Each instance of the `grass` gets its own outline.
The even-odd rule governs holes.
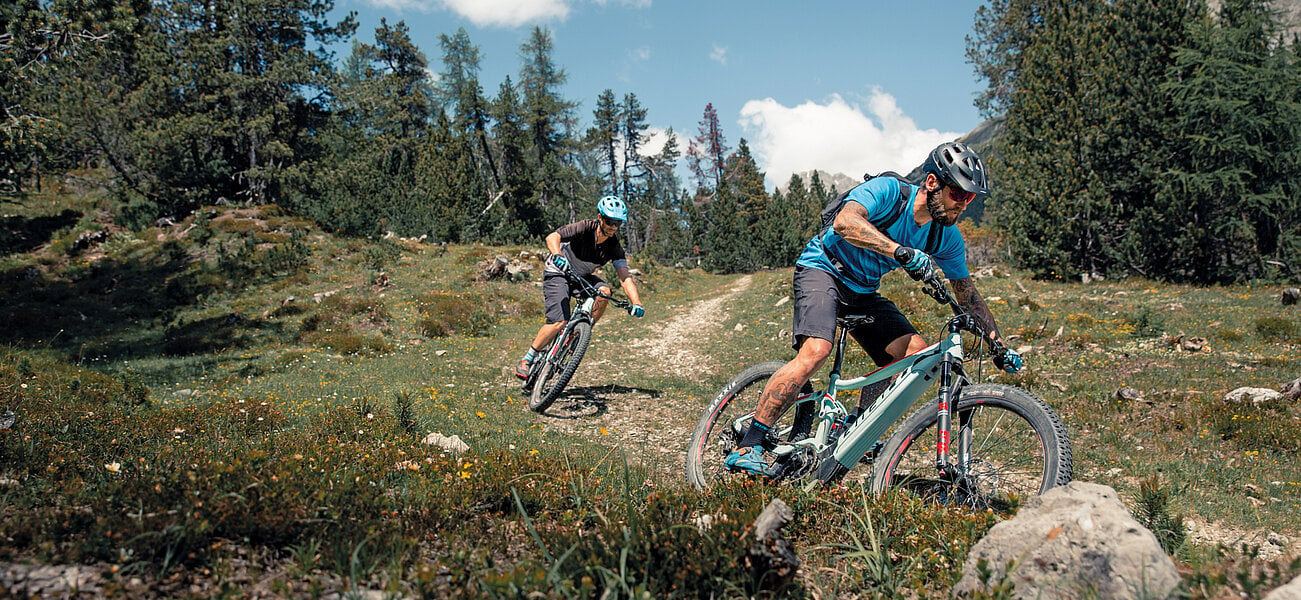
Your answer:
[[[139,576],[156,595],[247,589],[256,582],[285,596],[372,589],[445,598],[539,594],[555,597],[639,596],[931,596],[948,591],[968,550],[1001,516],[937,510],[898,496],[872,497],[855,486],[815,492],[742,483],[701,494],[687,488],[679,472],[687,435],[705,402],[731,374],[761,359],[789,358],[790,270],[763,271],[743,278],[659,266],[643,289],[647,318],[608,314],[561,411],[545,417],[529,413],[507,371],[540,324],[540,290],[531,283],[473,282],[478,262],[522,249],[337,239],[278,213],[214,208],[172,228],[112,233],[103,244],[69,253],[94,207],[43,197],[5,206],[0,302],[8,327],[0,333],[0,410],[14,410],[16,423],[0,432],[0,561],[101,564],[109,575],[108,594],[135,595],[129,579]],[[1077,478],[1111,485],[1148,521],[1186,572],[1184,593],[1193,599],[1267,590],[1301,573],[1301,563],[1252,556],[1265,531],[1296,537],[1301,485],[1296,401],[1232,406],[1221,399],[1237,386],[1277,387],[1301,374],[1296,326],[1299,308],[1279,306],[1274,285],[1195,288],[1130,279],[1086,285],[1040,282],[1001,267],[978,284],[1014,347],[1023,347],[1029,368],[1019,375],[979,374],[1028,388],[1054,405],[1071,429]],[[766,589],[745,566],[745,528],[772,498],[783,498],[797,515],[789,534],[805,564],[800,578],[780,589]],[[707,315],[719,328],[675,341],[701,357],[686,374],[664,367],[665,357],[639,349],[684,311],[721,297],[743,287]],[[902,277],[888,277],[885,290],[932,340],[945,313]],[[429,432],[459,435],[471,448],[455,457],[420,442]],[[1214,542],[1177,529],[1182,518],[1222,533]],[[1122,384],[1143,393],[1140,400],[1117,400]],[[849,370],[868,370],[868,359],[854,351]],[[1196,352],[1174,341],[1205,339]],[[991,598],[1009,582],[989,582]]]

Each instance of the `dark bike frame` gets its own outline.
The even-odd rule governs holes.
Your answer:
[[[534,386],[548,364],[558,369],[564,366],[555,363],[577,323],[595,324],[592,314],[596,299],[603,298],[612,304],[626,311],[631,311],[633,305],[629,302],[618,299],[609,294],[605,294],[585,278],[577,276],[567,270],[562,273],[570,283],[578,288],[571,291],[570,296],[578,299],[565,326],[556,336],[543,358],[534,361],[529,373],[522,386],[522,392],[527,395],[531,393]],[[556,390],[556,396],[563,390]]]

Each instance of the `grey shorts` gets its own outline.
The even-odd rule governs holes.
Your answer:
[[[571,305],[572,286],[564,275],[557,273],[546,273],[543,279],[543,291],[546,323],[550,324],[569,320],[571,313]],[[599,289],[608,286],[602,279],[594,274],[582,277]]]
[[[894,303],[877,293],[861,294],[848,289],[831,274],[823,270],[796,266],[794,274],[794,316],[792,330],[793,346],[797,351],[807,337],[814,337],[834,342],[837,316],[853,314],[871,316],[871,321],[852,330],[850,334],[880,367],[894,361],[885,348],[901,336],[918,333]]]

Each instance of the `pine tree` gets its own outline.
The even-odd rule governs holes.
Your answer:
[[[350,15],[336,23],[329,22],[330,0],[268,0],[221,1],[177,0],[145,6],[123,3],[138,15],[149,15],[136,35],[113,48],[119,60],[97,60],[98,71],[76,73],[92,84],[79,86],[72,93],[84,94],[79,104],[99,107],[107,116],[87,111],[83,117],[93,121],[74,125],[101,140],[102,158],[112,166],[116,184],[136,224],[152,223],[154,217],[185,215],[201,203],[224,199],[257,202],[283,201],[286,180],[295,176],[294,167],[317,151],[314,133],[325,121],[324,91],[334,67],[325,46],[349,35],[356,26]],[[314,42],[322,47],[314,51],[308,49]]]
[[[593,115],[594,122],[587,135],[587,143],[596,149],[604,176],[607,182],[606,190],[613,194],[619,189],[619,158],[617,150],[620,128],[620,110],[613,91],[607,88],[598,96],[596,108]]]
[[[302,179],[305,185],[293,195],[292,207],[316,218],[326,228],[359,235],[379,235],[389,231],[404,236],[435,235],[441,240],[459,238],[459,230],[449,230],[444,208],[429,205],[430,196],[418,190],[417,171],[429,146],[425,141],[432,133],[432,89],[426,76],[427,62],[411,41],[404,23],[390,25],[383,20],[375,33],[376,44],[355,43],[337,78],[333,120],[316,135],[327,150]],[[443,157],[444,161],[455,162],[460,157]],[[440,126],[450,127],[444,119]]]
[[[127,33],[137,16],[122,10],[129,16],[113,18],[111,10],[98,10],[94,7],[75,7],[84,11],[79,14],[66,14],[35,0],[15,0],[0,7],[0,177],[18,190],[22,190],[25,176],[33,178],[39,192],[41,160],[51,157],[58,161],[58,148],[67,143],[86,143],[63,134],[69,111],[63,110],[64,102],[75,98],[74,94],[51,92],[65,88],[58,74],[61,70],[81,71],[81,63],[93,62],[109,46],[108,37],[114,33]],[[79,108],[90,109],[103,108],[79,103]],[[70,153],[76,153],[72,148],[64,148]]]
[[[711,195],[722,186],[724,179],[725,160],[729,150],[722,132],[717,113],[710,102],[705,108],[702,119],[699,123],[699,133],[689,144],[686,157],[688,166],[694,177],[698,196],[707,197]]]
[[[435,241],[463,242],[484,239],[495,241],[516,241],[524,236],[524,224],[506,215],[507,208],[501,205],[483,206],[480,201],[484,196],[481,190],[481,181],[471,148],[476,138],[464,135],[459,127],[453,124],[444,112],[440,111],[434,126],[422,145],[412,187],[414,194],[419,200],[420,214],[428,220],[424,227]]]
[[[1301,220],[1295,199],[1301,184],[1294,151],[1301,140],[1301,74],[1294,50],[1279,46],[1279,29],[1267,2],[1260,0],[1226,0],[1217,19],[1205,18],[1195,21],[1188,36],[1189,45],[1178,53],[1167,84],[1161,89],[1173,100],[1177,115],[1169,135],[1169,148],[1160,173],[1165,185],[1157,191],[1156,203],[1140,213],[1135,226],[1146,245],[1146,266],[1159,275],[1200,282],[1231,282],[1277,273],[1279,266],[1294,277],[1301,269],[1292,257],[1301,242]]]
[[[647,182],[648,170],[641,153],[645,142],[648,111],[641,106],[635,94],[626,93],[620,106],[619,132],[621,137],[623,154],[620,162],[619,193],[631,208],[629,220],[625,226],[628,249],[633,252],[638,252],[645,246],[653,221],[647,217],[655,204],[648,196]]]
[[[595,198],[593,192],[600,186],[587,181],[572,160],[575,103],[562,97],[559,91],[567,79],[567,73],[553,61],[553,42],[550,32],[536,26],[519,49],[522,61],[519,88],[522,93],[521,113],[530,142],[530,160],[534,175],[533,182],[534,199],[541,208],[546,223],[567,223],[589,214]]]
[[[750,230],[740,203],[728,186],[724,185],[717,190],[714,199],[708,203],[705,209],[706,228],[704,241],[701,245],[702,255],[702,265],[706,270],[716,273],[752,272],[756,266],[757,250],[752,242]]]
[[[623,144],[623,153],[619,181],[621,194],[629,198],[636,198],[641,195],[639,190],[646,175],[641,153],[645,140],[645,133],[648,128],[647,120],[648,112],[641,105],[635,93],[625,93],[620,109],[620,125],[619,129]]]
[[[990,208],[993,223],[1008,232],[1019,262],[1045,276],[1066,277],[1081,273],[1124,273],[1134,266],[1129,256],[1133,215],[1152,196],[1150,169],[1145,166],[1155,151],[1169,108],[1155,91],[1163,62],[1170,55],[1172,39],[1166,32],[1147,24],[1151,18],[1182,19],[1178,2],[1161,3],[1095,0],[1035,6],[1033,34],[1022,39],[1015,80],[1001,138],[992,165],[997,186]]]
[[[968,60],[974,65],[977,75],[988,82],[986,89],[977,96],[975,103],[986,118],[1002,115],[1011,105],[1025,49],[1030,46],[1037,31],[1043,26],[1045,1],[1039,0],[990,0],[989,4],[982,4],[976,11],[974,34],[966,37]]]
[[[500,188],[502,183],[488,135],[489,123],[489,110],[478,79],[480,68],[480,50],[471,41],[465,29],[461,26],[452,37],[441,33],[439,39],[443,52],[443,70],[439,79],[438,94],[444,107],[452,111],[456,130],[461,134],[474,139],[476,151],[472,156],[483,172],[482,177],[495,188]]]
[[[646,217],[650,222],[645,238],[646,249],[654,258],[672,264],[692,255],[690,232],[690,215],[686,207],[691,205],[689,198],[681,188],[676,169],[680,154],[676,135],[671,128],[667,133],[667,140],[660,152],[646,159],[647,186],[646,195],[650,208]]]
[[[403,138],[419,137],[428,127],[433,111],[433,89],[427,76],[428,62],[424,55],[411,40],[408,28],[404,21],[391,26],[382,17],[380,27],[375,30],[376,42],[373,48],[373,58],[382,74],[383,89],[379,91],[387,100],[381,107],[393,111],[388,117],[396,128],[395,134]]]
[[[504,212],[503,218],[512,220],[522,225],[527,236],[531,237],[545,234],[549,230],[534,190],[534,173],[527,160],[529,142],[521,102],[508,75],[500,85],[490,113],[494,124],[492,130],[500,158],[503,187],[494,197],[492,202],[502,204]],[[508,231],[506,227],[494,223],[484,231]]]
[[[562,141],[566,138],[574,120],[573,114],[575,104],[562,98],[559,91],[567,80],[567,73],[555,64],[553,57],[554,44],[551,34],[541,27],[534,27],[527,40],[521,45],[520,54],[523,62],[520,72],[520,88],[523,93],[522,105],[524,118],[531,140],[535,166],[543,168],[560,153]]]

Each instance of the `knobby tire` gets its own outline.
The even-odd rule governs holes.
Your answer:
[[[963,474],[955,480],[939,476],[935,465],[937,408],[935,400],[923,405],[899,424],[882,449],[873,467],[872,488],[878,493],[897,488],[937,503],[1003,511],[1014,510],[1024,499],[1070,482],[1072,474],[1072,454],[1066,430],[1060,419],[1046,403],[1026,390],[1001,384],[979,384],[966,387],[952,412],[951,462],[958,463],[959,420],[971,416],[973,438],[970,465],[959,465]]]
[[[592,333],[592,326],[589,322],[581,321],[573,324],[568,332],[563,332],[559,343],[563,345],[554,362],[548,361],[533,387],[528,407],[535,412],[542,413],[558,398],[578,368],[590,341]]]
[[[784,361],[769,361],[746,368],[727,383],[707,406],[697,424],[688,446],[685,467],[687,480],[698,490],[705,490],[722,479],[731,476],[722,462],[742,439],[745,430],[735,431],[730,427],[733,421],[755,410],[762,392],[773,374],[784,365]],[[769,435],[769,442],[788,441],[809,433],[812,420],[808,410],[792,410],[789,406]],[[802,392],[812,392],[812,385],[806,383]],[[784,434],[784,439],[774,439],[776,434]],[[811,403],[800,405],[812,408]]]

